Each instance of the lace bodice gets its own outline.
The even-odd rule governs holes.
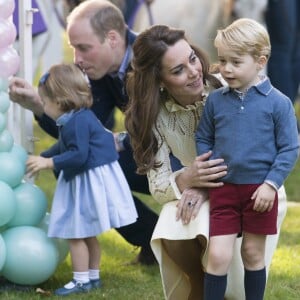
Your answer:
[[[151,193],[155,200],[162,204],[180,198],[181,194],[175,182],[176,175],[183,170],[173,173],[171,169],[169,154],[171,153],[180,160],[181,164],[185,167],[190,165],[196,156],[195,137],[195,132],[204,106],[204,102],[200,101],[186,107],[183,107],[174,102],[175,101],[171,99],[162,105],[157,121],[157,129],[154,130],[155,135],[158,140],[158,144],[161,145],[156,156],[157,162],[162,162],[162,166],[155,170],[151,170],[147,173]]]

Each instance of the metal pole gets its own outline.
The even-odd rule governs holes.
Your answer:
[[[20,65],[19,76],[27,80],[32,85],[32,35],[33,13],[38,10],[32,8],[31,0],[16,0],[20,2],[19,3],[19,43]],[[31,111],[23,109],[20,105],[14,103],[11,105],[10,112],[11,116],[8,121],[9,122],[8,127],[11,127],[14,136],[14,140],[17,144],[21,145],[26,149],[28,153],[33,153],[34,148],[33,127],[33,115]]]

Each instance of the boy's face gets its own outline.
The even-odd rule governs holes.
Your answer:
[[[237,89],[243,92],[252,86],[257,84],[260,80],[258,75],[265,65],[266,59],[265,57],[261,57],[257,59],[249,54],[240,54],[228,48],[222,47],[218,47],[218,54],[220,70],[221,75],[231,88]]]

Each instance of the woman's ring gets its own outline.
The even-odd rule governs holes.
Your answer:
[[[188,205],[190,208],[194,206],[196,204],[194,202],[190,201],[189,200]]]

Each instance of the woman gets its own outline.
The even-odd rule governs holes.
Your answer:
[[[208,229],[208,203],[205,188],[216,187],[223,184],[213,180],[220,178],[226,174],[226,167],[222,164],[223,158],[207,161],[211,153],[196,157],[196,151],[194,136],[203,108],[208,90],[220,86],[219,81],[209,73],[209,64],[203,52],[199,49],[190,45],[185,36],[184,31],[170,28],[163,25],[155,25],[141,33],[134,44],[133,71],[128,75],[127,88],[130,100],[125,119],[127,129],[131,137],[131,141],[139,173],[147,174],[152,195],[157,201],[163,205],[160,216],[152,237],[151,245],[159,263],[165,295],[166,299],[178,300],[185,299],[202,299],[203,281],[203,273],[206,263],[205,253],[207,247]],[[226,299],[244,299],[244,295],[242,278],[244,272],[239,252],[240,240],[236,246],[232,265],[228,275]],[[278,240],[278,235],[267,241],[266,258],[268,268]],[[281,188],[278,223],[279,229],[286,211],[286,201],[285,192]],[[183,167],[174,172],[172,166],[171,154],[178,158]]]

